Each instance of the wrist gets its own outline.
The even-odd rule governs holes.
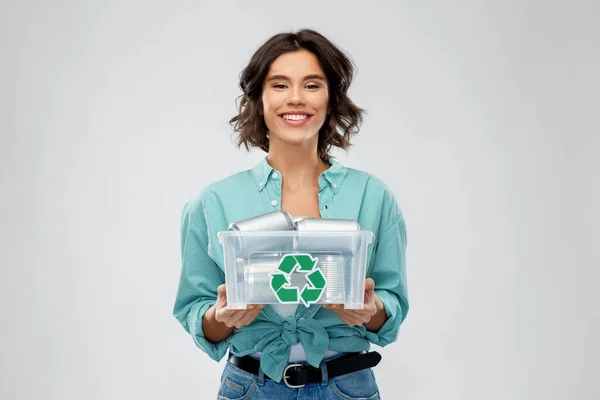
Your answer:
[[[215,305],[211,305],[206,311],[203,316],[203,324],[207,322],[213,320],[219,322],[216,320]]]

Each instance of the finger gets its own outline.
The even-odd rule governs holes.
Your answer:
[[[368,322],[371,318],[373,314],[365,312],[361,312],[353,310],[348,310],[347,313],[348,317],[356,321],[360,321],[361,324]]]
[[[350,326],[361,325],[365,322],[363,321],[368,317],[359,313],[354,312],[354,310],[337,310],[335,312],[337,316]]]
[[[368,303],[373,302],[375,294],[374,290],[366,290],[364,294],[364,303]]]
[[[246,325],[250,324],[258,315],[259,314],[263,307],[262,306],[258,306],[253,309],[248,311],[235,323],[235,327],[239,328]]]
[[[225,323],[228,327],[232,327],[234,323],[242,317],[246,310],[242,310],[223,308],[219,310],[218,309],[215,318],[220,322]]]
[[[251,310],[254,310],[260,307],[260,305],[249,304],[251,305],[247,305],[246,309],[232,309],[225,307],[221,313],[220,314],[222,319],[224,319],[228,320],[228,322],[232,321],[236,321],[240,318],[247,312]]]
[[[332,307],[334,306],[330,306],[331,311],[335,313],[339,318],[341,318],[345,316],[345,313],[343,309],[337,309]]]
[[[376,313],[377,311],[377,304],[373,301],[369,301],[371,302],[365,302],[362,309],[354,309],[348,311],[363,313],[364,314],[372,315]]]
[[[363,324],[361,321],[348,315],[349,314],[344,314],[340,316],[340,319],[349,326],[351,327],[354,326],[358,326]]]
[[[259,307],[248,312],[237,321],[234,325],[236,328],[240,328],[244,326],[249,324],[257,317],[261,310]]]
[[[218,286],[217,291],[218,296],[227,298],[226,297],[226,285],[224,284],[222,284]]]
[[[374,285],[374,281],[370,278],[368,278],[365,282],[364,302],[367,303],[373,301],[373,299],[375,295]]]

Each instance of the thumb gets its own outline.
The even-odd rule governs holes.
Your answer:
[[[365,280],[364,303],[369,303],[372,301],[374,294],[375,296],[374,289],[374,280],[370,278],[369,278]]]
[[[226,285],[224,284],[222,284],[218,286],[217,291],[219,297],[226,297]]]

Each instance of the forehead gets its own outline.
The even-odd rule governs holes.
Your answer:
[[[316,56],[307,50],[301,49],[302,50],[285,53],[276,58],[272,64],[269,71],[268,76],[277,75],[286,75],[292,78],[300,78],[307,75],[317,74],[324,75],[323,71]]]

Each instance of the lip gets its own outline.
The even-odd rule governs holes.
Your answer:
[[[309,115],[309,116],[313,115],[307,112],[298,110],[293,110],[295,111],[283,112],[282,112],[279,114],[280,116],[285,115]]]
[[[312,117],[313,116],[309,114],[304,112],[290,112],[288,113],[283,113],[278,116],[284,123],[290,126],[294,126],[296,127],[304,125],[309,122]],[[307,115],[308,117],[302,120],[295,121],[293,120],[287,120],[282,116],[284,115]]]

